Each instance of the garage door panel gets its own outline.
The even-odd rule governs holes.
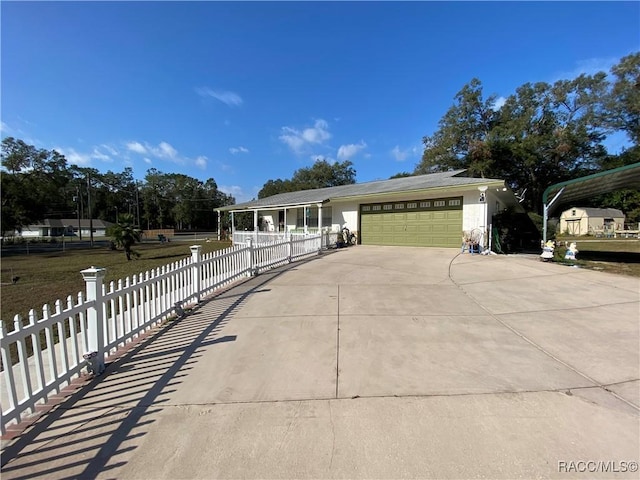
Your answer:
[[[393,207],[396,211],[383,211],[389,209],[389,204],[378,204],[367,209],[361,207],[361,243],[372,245],[399,245],[446,247],[459,247],[462,228],[462,205],[461,198],[453,198],[428,201],[394,202]],[[410,211],[404,211],[409,208],[416,210]],[[416,205],[423,206],[416,209]]]

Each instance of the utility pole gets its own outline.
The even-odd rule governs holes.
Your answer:
[[[136,189],[136,202],[137,222],[137,228],[140,228],[140,218],[139,199],[139,193],[138,182],[136,179],[135,183]]]
[[[90,246],[93,247],[94,245],[93,224],[93,220],[91,200],[91,190],[90,173],[87,173],[87,181],[88,203],[89,224],[90,234]]]
[[[77,194],[75,199],[76,203],[77,213],[77,218],[78,224],[77,222],[79,238],[80,242],[82,239],[81,218],[81,205],[82,203],[80,195],[80,188],[78,184],[76,187],[76,192]]]

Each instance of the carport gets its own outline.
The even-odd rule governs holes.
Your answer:
[[[571,203],[605,193],[625,188],[633,188],[640,189],[640,162],[633,164],[551,185],[543,192],[543,242],[547,242],[547,224],[549,215],[558,208],[562,206],[568,207]]]

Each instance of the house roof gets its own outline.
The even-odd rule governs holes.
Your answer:
[[[218,211],[225,211],[248,210],[273,207],[298,206],[328,202],[334,200],[346,199],[371,195],[410,192],[416,192],[439,188],[465,186],[473,186],[482,184],[489,185],[495,184],[504,185],[504,180],[465,177],[461,175],[467,170],[457,170],[452,171],[362,183],[283,193],[239,204],[227,206],[216,209]]]
[[[616,218],[623,218],[625,217],[624,213],[620,210],[611,208],[603,208],[581,207],[573,207],[573,208],[566,210],[563,213],[570,211],[575,208],[584,211],[588,217],[593,217]]]

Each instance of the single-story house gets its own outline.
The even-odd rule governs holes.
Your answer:
[[[572,235],[614,235],[615,231],[624,229],[625,216],[623,212],[617,209],[607,208],[572,207],[562,212],[560,219],[560,232]]]
[[[91,230],[91,220],[82,218],[79,222],[77,218],[75,219],[46,219],[40,222],[22,227],[22,229],[14,232],[14,236],[21,236],[27,238],[42,238],[66,236],[79,236],[80,229],[83,237],[89,238]],[[106,236],[106,230],[114,223],[98,219],[93,219],[92,224],[93,232],[94,236]]]
[[[233,213],[253,212],[254,231],[288,232],[340,231],[344,226],[357,234],[358,243],[369,245],[393,245],[451,247],[460,247],[463,232],[486,231],[493,215],[511,206],[518,211],[524,211],[504,180],[464,177],[465,170],[452,171],[332,187],[277,194],[269,197],[216,209],[219,216],[223,212],[231,212],[232,234],[235,229]]]

